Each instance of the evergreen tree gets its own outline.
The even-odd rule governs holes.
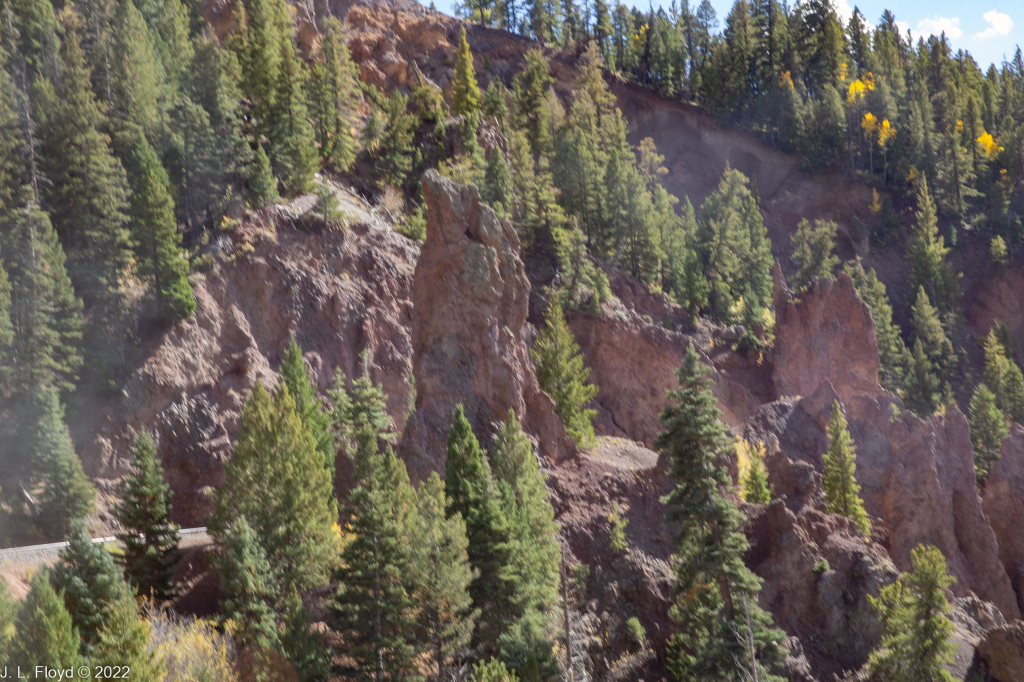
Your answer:
[[[970,401],[970,434],[973,447],[976,476],[979,485],[985,484],[991,467],[1000,459],[1002,441],[1009,434],[1004,416],[996,403],[996,397],[984,383],[978,385]]]
[[[386,398],[381,384],[374,384],[369,376],[368,369],[369,357],[365,352],[360,356],[363,366],[360,376],[353,380],[351,390],[346,389],[348,380],[340,368],[336,369],[331,389],[327,393],[331,429],[340,451],[347,457],[354,460],[357,452],[357,437],[362,428],[367,427],[371,429],[378,441],[391,444],[396,442],[397,436],[394,432],[394,423],[387,411]]]
[[[723,493],[731,485],[724,463],[729,456],[730,443],[713,395],[707,369],[691,346],[678,373],[680,389],[669,393],[670,401],[661,416],[663,430],[655,444],[666,459],[675,487],[662,501],[667,507],[666,521],[678,525],[674,588],[675,601],[669,613],[676,627],[671,640],[669,670],[676,679],[729,679],[736,674],[739,661],[747,658],[746,645],[738,641],[733,632],[749,614],[755,659],[762,668],[758,679],[776,680],[769,672],[779,657],[783,633],[771,627],[771,616],[756,605],[761,582],[742,562],[748,544],[739,529],[743,516]],[[743,615],[739,606],[748,604]]]
[[[181,248],[181,236],[177,229],[168,176],[145,136],[137,132],[125,134],[119,144],[124,150],[121,155],[129,175],[132,192],[130,199],[131,226],[137,259],[137,272],[150,283],[153,300],[153,313],[156,318],[168,322],[174,322],[188,318],[197,306],[191,285],[188,281],[188,262]]]
[[[501,215],[512,208],[512,177],[507,163],[500,149],[496,146],[489,150],[486,157],[487,161],[484,183],[481,194],[483,199],[488,203]]]
[[[128,320],[127,306],[122,281],[131,261],[130,238],[126,213],[128,193],[126,174],[99,130],[107,123],[89,86],[89,72],[80,47],[80,19],[69,7],[61,13],[62,26],[60,87],[55,90],[47,81],[37,81],[32,93],[41,135],[41,170],[49,181],[45,186],[44,196],[52,221],[66,252],[70,254],[69,273],[90,312],[84,342],[91,360],[86,367],[88,383],[95,387],[110,387],[109,381],[123,369]]]
[[[932,306],[926,293],[924,287],[919,287],[916,301],[912,309],[912,323],[915,339],[922,342],[924,351],[940,381],[949,381],[953,379],[957,363],[956,355],[939,318],[938,310]]]
[[[409,564],[408,532],[415,510],[415,499],[404,465],[389,447],[383,454],[379,451],[373,430],[365,426],[358,432],[358,451],[356,457],[356,488],[349,494],[350,538],[343,548],[338,576],[340,584],[334,603],[336,629],[349,645],[348,658],[351,662],[342,667],[342,674],[363,679],[405,679],[417,674],[416,657],[421,653],[413,637],[415,629],[415,610],[413,574]]]
[[[355,73],[341,23],[334,16],[324,19],[320,51],[322,59],[314,61],[309,86],[309,105],[321,158],[324,164],[337,172],[349,171],[355,159],[356,146],[351,133],[352,127],[347,118],[351,113],[353,95],[356,90]]]
[[[232,624],[233,635],[241,644],[262,648],[275,647],[279,644],[274,608],[278,593],[275,587],[276,577],[256,532],[243,515],[233,520],[231,526],[221,533],[217,540],[224,551],[216,558],[214,568],[225,596],[220,606],[220,612],[224,621]]]
[[[287,50],[282,50],[282,42],[291,39],[292,22],[286,4],[280,0],[248,0],[235,6],[239,29],[227,43],[237,57],[240,69],[240,82],[245,98],[252,102],[252,112],[255,119],[257,138],[270,136],[283,61],[287,55]]]
[[[124,599],[117,602],[112,608],[106,623],[99,634],[99,641],[90,657],[90,664],[95,667],[116,666],[127,667],[141,679],[160,680],[164,673],[161,663],[149,649],[149,645],[152,632],[148,623],[140,617],[135,602],[130,599]]]
[[[79,653],[79,635],[61,598],[51,585],[49,570],[44,566],[36,570],[32,577],[30,591],[19,607],[14,629],[11,661],[26,671],[33,670],[38,665],[59,669],[78,666],[83,662]]]
[[[797,290],[806,289],[814,278],[831,278],[834,267],[839,264],[839,259],[832,255],[835,243],[835,237],[838,227],[834,221],[824,220],[815,220],[813,224],[802,218],[792,238],[793,250],[792,260],[799,266],[793,280]]]
[[[476,574],[468,589],[474,604],[480,613],[473,641],[487,651],[496,651],[498,637],[519,614],[515,608],[515,585],[508,573],[513,548],[508,520],[504,516],[499,495],[489,463],[474,434],[460,404],[455,407],[447,442],[447,456],[445,466],[445,493],[448,501],[447,514],[450,519],[457,514],[465,520],[468,542],[467,551],[470,563]]]
[[[826,500],[828,512],[840,514],[853,520],[865,535],[870,535],[870,522],[860,497],[860,487],[856,478],[856,453],[847,426],[847,421],[838,401],[834,401],[828,428],[829,447],[823,458],[822,485]]]
[[[313,128],[310,123],[305,98],[302,69],[289,36],[281,41],[281,59],[269,137],[272,143],[272,157],[286,193],[298,194],[308,190],[319,167],[319,161]]]
[[[52,3],[45,0],[12,0],[7,4],[11,11],[9,17],[4,20],[4,31],[9,33],[9,40],[17,41],[16,45],[12,45],[25,63],[25,77],[28,84],[39,78],[53,79],[59,71],[59,52],[60,46],[59,27]],[[16,51],[8,48],[9,53]]]
[[[112,49],[104,61],[109,60],[110,79],[109,92],[112,121],[118,129],[136,128],[151,136],[159,132],[160,119],[160,85],[155,56],[150,48],[153,42],[143,16],[134,3],[119,1],[113,18],[112,35]]]
[[[509,112],[508,106],[506,101],[507,97],[507,91],[500,79],[494,78],[490,83],[482,98],[480,110],[484,117],[495,119],[504,132],[508,124]]]
[[[243,407],[238,438],[227,466],[225,483],[216,491],[214,516],[210,524],[216,536],[222,534],[233,520],[244,516],[252,527],[265,551],[282,594],[322,585],[334,567],[337,548],[336,504],[332,497],[333,483],[313,438],[305,427],[286,386],[281,385],[273,399],[260,383],[256,385]]]
[[[844,264],[844,270],[851,278],[858,293],[870,309],[875,326],[879,360],[879,381],[887,391],[895,394],[902,390],[910,365],[911,357],[898,328],[892,321],[892,308],[888,299],[885,286],[878,278],[873,269],[865,271],[859,257]]]
[[[588,383],[590,372],[565,320],[561,305],[556,294],[552,293],[549,298],[544,327],[538,336],[531,353],[540,387],[551,396],[568,432],[578,447],[588,450],[594,446],[595,440],[592,423],[596,410],[586,409],[586,405],[598,394],[598,387]]]
[[[461,28],[456,56],[455,79],[452,94],[452,105],[451,109],[454,116],[463,116],[474,121],[481,108],[481,94],[476,78],[473,62],[473,56],[467,41],[465,28]]]
[[[7,661],[14,661],[13,648],[17,632],[15,628],[17,613],[17,608],[10,594],[6,581],[0,581],[0,660]]]
[[[552,141],[552,134],[550,116],[545,106],[547,100],[549,85],[553,82],[546,57],[539,49],[532,49],[525,53],[525,69],[516,75],[513,84],[513,113],[517,128],[524,132],[534,158],[542,153],[549,154]]]
[[[741,493],[744,500],[751,503],[762,504],[768,504],[772,498],[764,462],[765,449],[763,444],[758,442],[752,445],[744,440],[739,440],[736,447],[740,475],[739,480]]]
[[[428,646],[439,680],[447,679],[447,671],[458,663],[467,650],[478,613],[473,610],[468,588],[475,575],[469,563],[465,522],[459,513],[446,517],[447,500],[444,491],[445,485],[434,472],[417,490],[417,513],[414,517],[409,537],[416,538],[411,548],[410,567],[416,587],[413,597],[420,609],[416,620],[419,640]]]
[[[64,411],[55,389],[42,387],[31,391],[27,396],[29,418],[23,429],[25,448],[34,478],[42,483],[43,489],[37,498],[41,526],[52,536],[60,536],[71,530],[76,519],[83,519],[92,512],[95,493],[74,450],[69,430],[64,422]]]
[[[760,665],[771,669],[780,654],[781,632],[771,627],[771,615],[756,605],[762,582],[742,561],[747,542],[739,530],[742,516],[731,501],[722,494],[730,483],[726,469],[719,463],[729,457],[729,442],[711,387],[708,369],[702,364],[691,346],[678,373],[680,389],[669,393],[670,402],[662,414],[663,429],[654,445],[666,457],[675,486],[665,500],[668,522],[679,524],[674,590],[676,599],[670,613],[677,629],[672,637],[670,671],[678,679],[729,679],[736,671],[737,661],[748,656],[732,632],[739,626],[739,604],[750,603],[743,616],[750,615],[754,648]],[[764,679],[775,679],[764,669]]]
[[[1008,343],[1001,340],[997,335],[998,328],[994,325],[984,343],[985,361],[984,379],[994,394],[997,405],[1013,421],[1024,424],[1024,376],[1012,356]]]
[[[71,618],[81,637],[82,654],[90,652],[99,642],[100,632],[107,624],[119,602],[132,600],[131,590],[108,550],[102,544],[94,543],[88,533],[84,521],[76,521],[68,537],[68,546],[60,552],[60,562],[54,567],[51,578],[54,588],[63,594],[64,603]]]
[[[871,653],[867,666],[870,671],[881,679],[905,682],[952,682],[954,678],[944,666],[953,662],[956,645],[948,639],[953,633],[954,627],[949,618],[952,611],[945,593],[954,580],[947,572],[945,559],[936,547],[920,545],[910,553],[912,572],[903,574],[895,583],[882,588],[878,598],[868,596],[882,623],[882,638],[878,648]]]
[[[248,150],[230,123],[223,123],[219,130],[215,128],[206,109],[198,103],[185,96],[180,96],[168,112],[168,125],[166,129],[164,160],[170,185],[176,190],[176,215],[193,235],[208,226],[226,198],[226,173],[239,165]]]
[[[316,388],[304,362],[301,348],[293,336],[279,370],[281,380],[294,398],[297,412],[309,433],[313,436],[318,451],[322,455],[331,480],[334,476],[335,446],[333,435],[330,429],[330,418],[323,410],[323,406],[316,392]]]
[[[906,379],[906,402],[908,407],[918,414],[924,416],[932,414],[940,401],[939,388],[939,380],[932,369],[932,365],[925,351],[921,339],[917,339],[914,345],[911,363]]]
[[[143,430],[137,436],[130,452],[131,464],[134,470],[126,479],[119,500],[114,509],[114,516],[125,530],[117,536],[125,550],[118,560],[138,595],[164,601],[174,596],[172,569],[180,558],[178,526],[170,520],[172,491],[163,479],[163,469],[157,456],[156,445],[147,431]]]
[[[267,204],[277,202],[279,198],[277,190],[277,182],[270,165],[269,159],[262,146],[258,146],[256,151],[248,185],[249,191],[249,203],[254,208],[260,208]]]
[[[949,251],[938,232],[936,211],[925,178],[921,177],[918,189],[918,204],[917,223],[908,244],[908,258],[911,262],[912,282],[915,289],[924,288],[932,305],[943,315],[950,313],[959,314],[959,275],[955,273],[946,259]]]
[[[490,453],[494,477],[501,496],[504,515],[509,524],[512,549],[509,570],[516,580],[516,600],[518,608],[524,612],[534,611],[547,612],[557,604],[560,574],[561,551],[558,540],[558,525],[554,520],[554,511],[550,503],[544,475],[539,467],[538,458],[530,441],[511,409],[506,419],[500,424]]]
[[[312,631],[310,618],[298,595],[293,595],[288,601],[285,611],[286,615],[284,630],[280,637],[282,651],[295,666],[299,682],[326,682],[331,674],[332,649],[325,645],[322,633]]]

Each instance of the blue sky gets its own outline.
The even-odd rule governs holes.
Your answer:
[[[1011,59],[1018,43],[1024,43],[1024,3],[1019,0],[979,0],[975,3],[958,0],[833,0],[841,15],[848,19],[853,7],[858,6],[869,22],[875,25],[885,8],[891,10],[904,31],[910,29],[916,42],[918,36],[946,32],[954,49],[964,49],[970,52],[985,71],[989,63],[1001,64],[1004,55]],[[721,20],[725,18],[732,4],[732,0],[711,0]],[[434,0],[440,11],[451,13],[454,0]],[[626,4],[646,6],[650,0],[626,0]]]

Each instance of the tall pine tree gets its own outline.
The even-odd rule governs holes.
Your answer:
[[[969,405],[970,419],[970,435],[973,447],[976,476],[979,486],[987,480],[991,467],[1000,459],[1002,442],[1008,433],[1005,417],[996,404],[996,397],[985,384],[979,384],[972,397]]]
[[[304,362],[301,348],[294,337],[287,348],[280,369],[281,380],[295,399],[296,409],[306,428],[313,437],[318,451],[323,456],[325,465],[332,480],[334,475],[335,447],[333,435],[330,429],[330,417],[324,412],[322,403],[316,394],[316,389]]]
[[[347,118],[351,114],[352,98],[356,89],[354,70],[341,23],[332,16],[324,20],[321,41],[320,58],[312,63],[309,87],[309,106],[315,130],[321,158],[324,164],[337,172],[348,171],[355,159],[356,146],[351,133],[352,127]]]
[[[847,426],[847,421],[837,400],[832,405],[830,420],[828,427],[829,447],[823,458],[822,484],[826,500],[827,512],[840,514],[853,520],[865,535],[870,535],[870,522],[859,495],[860,487],[856,478],[856,454]]]

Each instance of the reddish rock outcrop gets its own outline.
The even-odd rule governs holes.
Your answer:
[[[380,226],[357,225],[348,230],[299,231],[289,227],[288,213],[272,208],[263,211],[211,247],[212,268],[195,285],[198,307],[193,315],[153,341],[145,350],[145,357],[115,398],[97,405],[74,425],[86,469],[101,479],[123,476],[128,447],[138,430],[146,427],[155,433],[168,480],[174,491],[175,520],[185,526],[200,525],[211,507],[203,489],[221,482],[245,397],[257,381],[276,386],[276,369],[291,338],[295,336],[306,352],[305,358],[321,391],[329,387],[335,367],[352,377],[359,371],[359,353],[368,351],[370,378],[383,384],[388,396],[388,410],[401,430],[407,410],[411,364],[410,322],[412,274],[420,247],[414,242]]]
[[[812,394],[826,380],[830,381],[839,395],[845,400],[854,395],[879,396],[882,391],[877,377],[879,363],[874,325],[869,308],[856,293],[851,279],[844,273],[833,279],[818,279],[795,301],[787,290],[780,267],[776,264],[773,273],[776,317],[775,382],[780,395],[799,396]]]
[[[1000,558],[1017,594],[1018,604],[1024,612],[1024,427],[1014,424],[1007,438],[1003,441],[1001,458],[992,469],[984,488],[983,507],[998,540]]]
[[[476,186],[458,185],[431,170],[423,176],[423,190],[427,208],[427,237],[416,267],[413,289],[412,330],[417,397],[416,410],[406,427],[402,445],[403,456],[418,476],[443,468],[446,440],[453,408],[461,402],[478,436],[492,431],[492,424],[514,409],[528,434],[536,438],[540,452],[556,463],[576,452],[549,396],[540,390],[528,352],[526,328],[530,287],[519,253],[520,242],[513,226],[481,202]]]
[[[1016,682],[1024,679],[1024,622],[1018,621],[990,629],[978,647],[978,654],[987,665],[992,677],[987,679],[992,679],[1001,682]]]
[[[945,554],[951,574],[958,579],[952,590],[961,597],[970,591],[994,603],[1008,619],[1020,617],[1017,600],[1000,559],[995,535],[982,509],[976,486],[967,419],[953,406],[943,415],[921,419],[907,410],[899,399],[884,392],[877,381],[878,360],[871,314],[844,274],[833,282],[820,281],[796,303],[784,288],[776,268],[777,335],[775,376],[780,394],[805,394],[800,406],[824,429],[833,400],[841,399],[858,455],[858,476],[867,512],[881,519],[887,535],[889,554],[900,570],[908,570],[910,551],[920,543],[935,545]],[[795,451],[785,454],[817,465],[821,452]]]

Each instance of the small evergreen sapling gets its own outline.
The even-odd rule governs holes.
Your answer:
[[[279,198],[277,187],[277,180],[274,175],[270,163],[269,158],[260,144],[255,153],[253,165],[250,170],[249,183],[249,204],[254,208],[260,208],[264,205],[277,202]]]
[[[828,512],[841,514],[853,520],[865,535],[870,535],[870,521],[859,496],[860,486],[856,479],[856,453],[847,426],[847,421],[837,400],[832,405],[830,421],[828,427],[829,447],[823,458],[822,484],[826,499]]]
[[[49,570],[45,566],[39,568],[32,577],[30,590],[24,601],[20,605],[14,627],[11,661],[25,670],[34,670],[37,664],[59,669],[79,666],[82,660],[79,650],[81,640],[61,597],[54,589],[51,583]]]
[[[172,570],[180,558],[178,526],[170,520],[172,491],[163,479],[163,469],[157,457],[156,444],[145,429],[136,438],[130,453],[133,472],[126,480],[113,514],[125,530],[117,536],[124,547],[124,552],[117,561],[124,569],[137,594],[162,601],[172,598],[175,593]]]

